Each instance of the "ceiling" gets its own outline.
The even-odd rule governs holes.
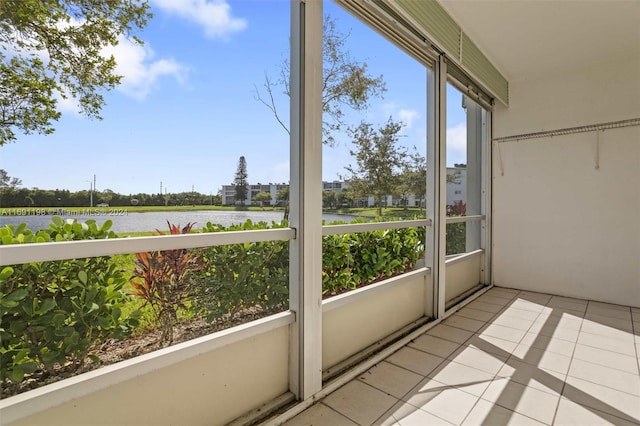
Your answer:
[[[589,66],[593,64],[631,56],[637,58],[640,74],[640,0],[558,0],[554,1],[532,0],[438,0],[441,4],[466,33],[509,81],[533,78],[562,70]]]

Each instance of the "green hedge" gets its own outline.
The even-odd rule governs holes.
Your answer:
[[[25,374],[40,370],[52,370],[56,364],[80,366],[86,357],[90,346],[97,342],[126,336],[137,323],[138,311],[123,317],[122,308],[129,298],[122,290],[127,282],[127,276],[112,264],[107,256],[92,258],[45,262],[38,262],[2,267],[0,274],[0,368],[0,379],[8,378],[15,382],[21,381]],[[54,217],[49,229],[33,233],[23,224],[16,228],[11,225],[0,228],[2,244],[27,243],[112,238],[117,236],[109,230],[111,223],[107,222],[99,228],[92,219],[82,224],[71,220],[67,221]]]
[[[0,271],[0,378],[16,382],[22,380],[25,374],[53,369],[57,365],[81,365],[92,345],[109,339],[126,337],[138,324],[141,312],[129,306],[139,306],[139,301],[134,300],[128,285],[134,271],[122,266],[122,259],[99,257],[93,258],[31,263],[3,267]],[[287,307],[289,298],[289,241],[266,241],[195,249],[200,263],[188,276],[194,285],[189,285],[193,290],[188,307],[195,315],[206,316],[211,320],[251,308],[267,310]],[[395,275],[413,267],[424,252],[425,228],[403,228],[322,237],[323,269],[322,274],[323,294],[332,295]],[[10,244],[116,238],[109,220],[99,228],[92,219],[82,223],[54,217],[49,229],[33,233],[23,224],[16,228],[12,224],[0,229],[1,244]],[[246,223],[229,227],[208,223],[198,232],[224,232],[288,227],[288,223]]]

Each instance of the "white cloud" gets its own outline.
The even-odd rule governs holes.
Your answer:
[[[413,123],[415,119],[419,118],[419,112],[415,110],[404,109],[400,109],[397,113],[399,120],[403,122],[405,129],[411,128]]]
[[[153,0],[153,4],[168,13],[171,13],[197,24],[203,28],[207,37],[214,38],[224,38],[231,33],[243,30],[248,25],[245,19],[232,17],[231,8],[226,0]]]
[[[466,123],[463,122],[453,127],[447,129],[446,133],[447,157],[447,164],[460,163],[466,163],[467,136]]]
[[[54,97],[57,102],[57,109],[65,113],[72,113],[80,116],[80,107],[76,99],[68,95],[66,99],[62,97],[61,93],[56,90],[54,93]]]
[[[155,55],[152,49],[147,45],[141,46],[124,37],[120,37],[118,45],[104,49],[103,53],[106,55],[113,55],[117,64],[115,73],[123,77],[118,89],[129,96],[141,100],[147,96],[160,77],[170,76],[176,79],[180,83],[184,82],[187,69],[182,65],[171,59],[163,59],[153,60]]]

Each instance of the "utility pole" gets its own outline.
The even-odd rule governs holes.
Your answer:
[[[94,181],[89,181],[90,183],[90,207],[93,207],[93,192],[95,191],[96,187],[96,176],[94,173],[93,180]]]

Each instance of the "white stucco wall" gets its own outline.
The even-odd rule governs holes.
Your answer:
[[[493,282],[498,285],[635,306],[640,306],[640,126],[608,130],[599,133],[599,169],[595,169],[598,133],[594,132],[494,144],[493,149]],[[531,81],[512,81],[510,89],[510,108],[498,107],[494,114],[494,138],[640,117],[640,56],[599,64],[587,68],[557,73]]]

